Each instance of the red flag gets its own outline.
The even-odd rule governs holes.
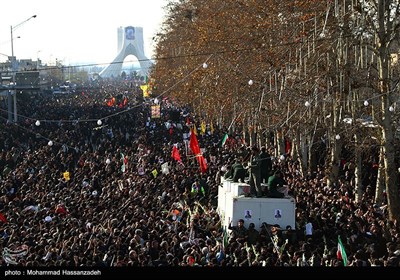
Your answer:
[[[195,154],[193,155],[197,155],[201,153],[200,150],[200,149],[197,138],[195,134],[193,129],[191,129],[190,142],[190,147],[192,151]]]
[[[69,214],[68,213],[63,205],[58,205],[55,211],[57,214],[65,215]]]
[[[192,128],[191,130],[190,141],[189,146],[190,144],[190,148],[196,157],[200,165],[201,172],[204,173],[205,173],[207,169],[207,165],[205,160],[202,154],[201,153],[200,149],[196,135],[193,130]]]
[[[173,146],[172,155],[172,159],[173,157],[176,161],[180,162],[181,160],[180,154],[179,151],[175,145]]]
[[[113,97],[107,101],[107,106],[111,107],[112,106],[115,104],[115,98]]]
[[[7,220],[5,216],[0,212],[0,221],[4,223],[7,223]]]
[[[204,159],[203,154],[202,156],[201,154],[197,156],[198,161],[200,165],[200,169],[202,173],[205,173],[207,169],[207,166],[205,158]]]

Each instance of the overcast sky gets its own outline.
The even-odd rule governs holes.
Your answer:
[[[5,55],[11,55],[11,34],[10,27],[13,26],[14,55],[19,59],[31,58],[35,61],[38,57],[45,63],[54,63],[56,59],[62,60],[65,65],[76,65],[80,63],[109,63],[117,56],[117,31],[118,27],[132,26],[143,27],[144,45],[146,57],[151,58],[154,45],[151,39],[158,31],[163,20],[164,14],[164,7],[169,0],[107,0],[103,1],[95,0],[13,0],[2,4],[0,22],[0,63],[8,59]],[[37,15],[37,17],[29,19],[32,15]]]

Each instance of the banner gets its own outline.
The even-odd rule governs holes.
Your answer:
[[[169,173],[169,169],[168,162],[166,162],[161,165],[161,169],[163,174],[168,175]]]
[[[143,97],[145,97],[145,98],[150,96],[149,90],[149,86],[146,84],[142,85],[139,87],[142,89],[143,93]]]
[[[151,117],[154,118],[160,118],[160,105],[152,105],[151,108]]]
[[[66,180],[64,181],[69,181],[70,179],[70,173],[67,171],[63,173],[63,178]]]

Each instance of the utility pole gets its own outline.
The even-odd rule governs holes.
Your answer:
[[[8,121],[12,122],[12,111],[14,111],[14,121],[16,124],[17,120],[17,101],[16,80],[16,73],[18,69],[17,64],[16,58],[14,55],[13,35],[13,31],[15,30],[31,19],[36,17],[38,15],[34,15],[20,23],[14,26],[10,25],[11,43],[11,50],[12,54],[11,59],[12,75],[12,79],[13,83],[12,87],[13,95],[9,89],[7,97],[8,101]],[[12,102],[11,98],[13,97],[14,101],[14,110],[12,110]]]

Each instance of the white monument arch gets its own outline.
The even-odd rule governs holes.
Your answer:
[[[116,77],[120,76],[122,69],[123,62],[126,57],[130,55],[134,55],[138,60],[140,64],[141,68],[140,73],[146,76],[152,64],[152,62],[144,55],[143,31],[143,27],[136,27],[129,26],[125,27],[118,27],[118,53],[116,57],[111,64],[110,64],[99,73],[100,77],[107,78],[112,77]]]

